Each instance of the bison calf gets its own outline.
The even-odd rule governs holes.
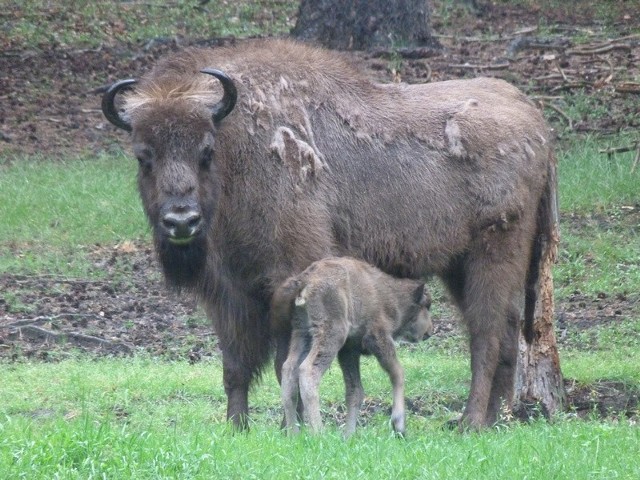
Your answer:
[[[305,421],[315,433],[322,427],[318,392],[320,379],[337,355],[344,376],[347,408],[345,436],[351,435],[355,430],[358,413],[364,394],[360,376],[359,360],[362,353],[373,354],[390,377],[393,387],[392,425],[395,431],[402,434],[405,428],[404,395],[404,374],[396,356],[394,339],[416,342],[432,334],[432,325],[428,310],[431,300],[425,284],[414,280],[393,278],[365,262],[346,257],[329,257],[314,263],[300,274],[289,278],[275,291],[272,301],[272,319],[275,327],[291,324],[292,336],[289,352],[282,370],[282,398],[287,429],[294,434],[298,432],[297,417],[298,397],[302,400]]]

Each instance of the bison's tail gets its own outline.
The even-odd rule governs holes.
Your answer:
[[[270,319],[272,332],[277,332],[290,330],[293,304],[294,300],[299,293],[303,286],[302,281],[296,277],[292,277],[287,280],[276,289],[272,297]]]
[[[534,336],[534,317],[537,298],[537,285],[542,267],[548,254],[548,249],[553,248],[557,237],[558,215],[556,160],[551,152],[548,167],[547,183],[537,209],[536,232],[532,248],[532,252],[526,280],[525,293],[524,324],[524,337],[528,344],[532,343]]]

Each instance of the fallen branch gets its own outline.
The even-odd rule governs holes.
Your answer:
[[[634,146],[618,147],[613,147],[605,149],[599,149],[599,153],[605,153],[610,157],[614,154],[619,153],[623,153],[631,151],[635,151],[638,147],[638,145],[632,145]]]
[[[556,59],[554,59],[554,64],[556,68],[560,73],[564,81],[567,82],[569,81],[567,76],[561,67],[559,61]]]
[[[77,279],[64,277],[54,274],[42,274],[38,275],[13,275],[12,280],[17,284],[30,284],[44,281],[63,284],[94,285],[98,285],[111,284],[111,282],[103,280],[81,279]]]
[[[32,340],[36,340],[48,342],[60,343],[72,341],[76,345],[87,347],[114,348],[127,353],[131,352],[131,347],[125,344],[119,342],[115,343],[98,337],[72,332],[57,333],[37,326],[27,325],[19,329],[19,337],[26,337]]]
[[[536,77],[534,77],[534,80],[538,81],[547,80],[555,80],[562,79],[562,75],[558,73],[552,73],[550,74],[544,75]]]
[[[587,64],[601,63],[602,62],[606,63],[609,69],[609,73],[606,77],[598,79],[594,82],[593,86],[598,89],[603,87],[606,85],[610,84],[613,79],[614,75],[614,68],[613,64],[610,59],[606,58],[594,58],[596,59],[591,59],[584,62],[585,66]],[[596,73],[600,73],[599,69]]]
[[[474,37],[450,35],[438,34],[434,34],[433,37],[438,38],[449,39],[468,42],[476,42],[480,43],[495,42],[512,39],[520,37],[525,34],[536,32],[539,28],[536,26],[532,26],[530,27],[525,27],[519,30],[515,31],[510,34],[506,35],[501,35],[486,37]]]
[[[556,106],[551,103],[546,102],[537,97],[538,102],[543,108],[545,107],[549,108],[553,110],[559,114],[568,124],[569,130],[573,130],[574,128],[572,119],[563,110]],[[548,98],[558,98],[556,97],[545,97]]]
[[[553,88],[549,91],[554,92],[576,88],[580,88],[584,87],[591,86],[591,84],[584,82],[573,82],[571,83],[564,84]]]
[[[425,69],[427,73],[426,72],[426,76],[422,81],[425,83],[427,83],[431,81],[432,75],[432,70],[429,64],[425,61],[426,62],[421,62],[418,64],[424,66]]]
[[[567,50],[565,53],[568,55],[589,55],[605,53],[615,50],[631,50],[631,46],[627,44],[611,44],[595,48],[573,49]]]
[[[619,42],[625,40],[640,39],[640,34],[632,34],[626,36],[620,37],[616,39],[612,40],[613,41]]]
[[[628,93],[640,93],[640,83],[632,82],[622,82],[615,86],[615,91],[617,92]]]
[[[560,100],[564,100],[564,96],[531,96],[530,98],[535,101],[547,101]]]
[[[470,64],[467,63],[463,64],[449,64],[448,67],[450,68],[473,69],[490,70],[494,70],[507,69],[511,66],[509,63],[497,64]]]
[[[437,49],[426,47],[416,47],[414,48],[407,48],[385,49],[381,48],[373,50],[371,54],[372,58],[391,57],[397,55],[405,59],[419,59],[436,56],[439,52]]]
[[[532,37],[525,37],[517,37],[511,42],[507,48],[506,53],[508,57],[514,57],[518,51],[526,49],[535,49],[546,50],[550,49],[559,50],[563,50],[570,46],[570,41],[564,38],[558,39],[551,39]]]
[[[636,152],[631,168],[630,172],[633,174],[637,166],[640,161],[640,141],[634,145],[622,147],[613,147],[605,149],[600,149],[598,153],[606,153],[610,161],[614,154],[620,153],[624,153],[632,151]]]
[[[94,314],[70,313],[63,313],[58,315],[46,316],[40,316],[28,319],[24,319],[15,321],[4,326],[4,328],[19,328],[39,323],[51,322],[54,321],[67,318],[90,318],[99,320],[103,320],[104,318],[98,315]]]
[[[599,63],[603,62],[607,64],[609,68],[609,76],[612,78],[614,74],[614,68],[613,64],[610,59],[606,58],[598,58],[594,59],[588,59],[583,62],[584,65],[590,64]]]

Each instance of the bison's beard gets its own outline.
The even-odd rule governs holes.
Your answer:
[[[206,265],[206,238],[203,236],[198,236],[186,245],[175,245],[169,242],[166,237],[156,238],[156,249],[163,270],[164,276],[169,286],[178,290],[194,290],[202,285],[204,278],[204,273]]]

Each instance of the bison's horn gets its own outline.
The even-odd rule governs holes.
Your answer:
[[[214,122],[219,122],[229,114],[233,109],[237,100],[237,90],[232,80],[224,73],[216,69],[207,68],[200,70],[200,72],[214,76],[221,82],[224,92],[222,99],[212,107],[212,117]]]
[[[104,94],[102,100],[102,111],[106,118],[115,126],[129,132],[132,130],[131,124],[121,117],[114,103],[116,95],[121,91],[131,88],[137,81],[136,79],[128,79],[119,81],[110,86]]]

